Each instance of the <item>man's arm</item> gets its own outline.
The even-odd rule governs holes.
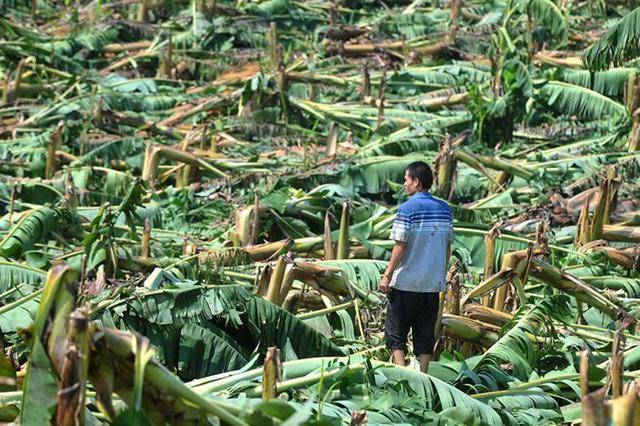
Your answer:
[[[406,204],[402,204],[399,208],[390,233],[390,239],[396,242],[392,250],[391,258],[380,282],[380,290],[385,293],[390,291],[389,284],[393,271],[398,267],[404,256],[406,249],[409,236],[409,232],[411,225],[411,216],[406,208]]]
[[[407,243],[397,240],[392,250],[391,258],[385,271],[380,283],[380,289],[383,293],[387,293],[390,289],[389,288],[389,282],[391,278],[392,273],[402,260],[406,251]]]
[[[453,216],[451,213],[450,225],[449,232],[447,240],[446,257],[446,263],[448,269],[449,262],[452,252],[452,247],[454,236],[453,220]]]

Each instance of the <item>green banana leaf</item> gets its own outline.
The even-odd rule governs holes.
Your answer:
[[[251,293],[245,286],[231,285],[209,287],[200,285],[182,284],[140,294],[125,303],[114,303],[112,307],[101,313],[99,318],[108,326],[139,332],[147,336],[157,348],[160,358],[171,368],[176,368],[182,377],[189,379],[239,368],[249,360],[254,350],[264,355],[268,347],[276,346],[284,350],[290,348],[284,355],[294,359],[317,354],[338,355],[343,353],[343,349],[290,313]]]
[[[0,257],[14,258],[18,258],[26,251],[34,247],[36,243],[41,241],[49,232],[57,227],[60,215],[59,210],[48,207],[41,207],[31,210],[22,216],[5,237],[0,242]]]

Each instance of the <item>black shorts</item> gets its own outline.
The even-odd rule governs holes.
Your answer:
[[[387,314],[385,324],[386,348],[406,350],[407,336],[411,327],[413,335],[413,346],[415,355],[425,354],[432,355],[435,342],[435,328],[439,307],[439,293],[429,293],[413,292],[391,289],[388,298]]]

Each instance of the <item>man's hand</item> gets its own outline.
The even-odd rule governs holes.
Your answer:
[[[390,290],[389,283],[389,279],[388,275],[383,275],[380,282],[380,291],[384,293],[388,293]]]
[[[387,293],[391,290],[389,284],[390,279],[391,275],[399,264],[403,258],[407,246],[407,242],[397,241],[392,250],[391,258],[383,275],[380,284],[380,292]]]

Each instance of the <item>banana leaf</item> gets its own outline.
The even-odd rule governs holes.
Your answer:
[[[533,370],[536,354],[534,344],[531,340],[531,336],[544,336],[545,331],[541,324],[552,324],[551,320],[565,322],[572,316],[567,296],[554,296],[545,299],[531,307],[521,307],[522,314],[516,316],[511,327],[507,324],[508,331],[493,345],[484,353],[474,367],[474,371],[479,372],[488,365],[497,366],[504,364],[510,364],[513,369],[513,376],[521,380],[526,380]],[[546,333],[553,334],[554,330],[546,330]]]
[[[40,207],[29,211],[23,215],[4,238],[0,242],[0,256],[10,258],[18,258],[26,251],[34,247],[36,243],[41,241],[51,230],[57,227],[60,216],[59,210],[48,207]]]
[[[388,190],[388,181],[397,182],[401,179],[407,166],[411,163],[417,161],[424,161],[428,163],[432,162],[434,157],[433,153],[426,153],[422,155],[414,154],[400,157],[388,156],[380,156],[356,161],[348,166],[345,171],[341,180],[340,184],[352,190],[371,194],[378,193]]]
[[[101,313],[100,318],[105,325],[139,332],[148,336],[157,349],[159,357],[169,366],[176,369],[182,377],[191,379],[209,374],[227,371],[239,368],[249,360],[254,351],[265,354],[268,347],[291,348],[284,356],[295,359],[316,354],[337,355],[343,353],[343,349],[290,313],[249,292],[246,287],[235,285],[208,287],[197,285],[183,284],[141,294],[124,304],[116,301],[112,307]]]
[[[630,67],[619,67],[593,73],[588,70],[562,70],[561,81],[588,88],[605,96],[616,98],[622,96],[626,87],[630,73],[636,70]]]
[[[612,65],[616,66],[620,65],[625,61],[636,57],[640,54],[640,50],[638,42],[640,39],[640,8],[637,8],[632,11],[623,17],[602,37],[588,49],[584,56],[584,62],[587,68],[594,71],[607,69]]]
[[[567,83],[556,81],[550,81],[543,86],[540,90],[540,94],[545,100],[549,106],[566,115],[576,115],[582,118],[591,119],[600,119],[604,118],[618,120],[624,123],[628,118],[628,114],[625,106],[601,94],[587,88]]]
[[[372,380],[377,388],[400,386],[404,383],[410,386],[425,408],[438,412],[453,407],[464,406],[470,409],[476,417],[489,424],[497,424],[501,422],[499,414],[487,405],[470,397],[452,386],[434,377],[404,367],[400,367],[378,361],[371,361],[371,364],[353,359],[347,363],[338,358],[310,358],[307,359],[283,363],[283,380],[277,387],[282,390],[313,387],[321,381],[329,387],[332,380],[337,382],[334,388],[343,390],[347,394],[361,384]],[[251,387],[251,381],[261,376],[261,368],[219,380],[200,384],[193,387],[194,391],[206,396],[212,396],[221,391],[229,396],[236,394]]]
[[[39,269],[33,268],[27,265],[10,261],[0,260],[0,293],[3,293],[16,286],[19,284],[41,284],[45,279],[47,273]]]

